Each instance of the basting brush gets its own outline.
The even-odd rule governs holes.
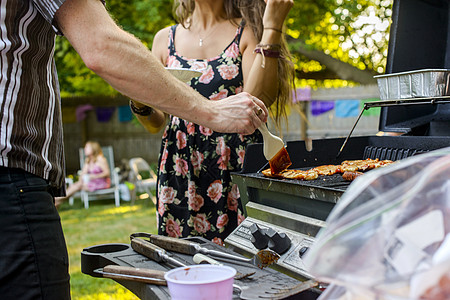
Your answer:
[[[269,162],[270,168],[272,174],[277,174],[288,168],[292,163],[283,141],[281,138],[270,133],[266,125],[267,124],[263,124],[257,129],[262,133],[264,142],[263,148],[263,152],[265,157]]]

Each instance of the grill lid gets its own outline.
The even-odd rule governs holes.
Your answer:
[[[394,0],[392,21],[386,70],[386,74],[390,74],[425,69],[450,69],[450,42],[449,17],[450,13],[448,0]],[[422,105],[383,107],[380,118],[379,129],[386,132],[403,132],[409,135],[426,136],[450,136],[450,105],[446,104]]]

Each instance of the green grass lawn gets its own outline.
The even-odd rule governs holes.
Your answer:
[[[113,200],[103,201],[102,200],[91,202],[89,209],[85,209],[82,205],[80,199],[75,199],[75,203],[72,207],[68,203],[64,203],[59,210],[68,250],[70,263],[71,289],[72,299],[77,300],[100,300],[119,299],[121,300],[138,299],[135,295],[110,279],[95,278],[81,273],[80,254],[83,248],[95,245],[109,243],[129,243],[129,234],[136,232],[140,232],[157,233],[156,222],[155,207],[150,200],[137,200],[133,206],[126,202],[122,202],[121,207],[114,207]]]

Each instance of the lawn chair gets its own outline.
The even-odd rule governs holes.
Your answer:
[[[113,150],[112,146],[103,146],[102,149],[104,155],[108,162],[110,170],[111,186],[110,188],[93,191],[91,192],[82,190],[80,193],[81,199],[86,209],[89,208],[89,201],[105,199],[110,199],[114,198],[116,207],[120,206],[120,202],[119,181],[118,171],[115,167],[114,159]],[[79,152],[80,160],[80,166],[82,170],[85,161],[84,148],[80,148]]]
[[[136,186],[136,191],[142,193],[146,192],[153,201],[153,196],[152,189],[155,189],[156,187],[157,176],[156,175],[147,162],[142,158],[140,157],[130,158],[129,162],[130,168],[132,172],[134,177],[132,181]]]

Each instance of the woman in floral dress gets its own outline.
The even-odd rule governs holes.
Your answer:
[[[220,101],[228,96],[245,91],[263,100],[277,121],[284,114],[284,106],[290,99],[293,76],[293,65],[285,58],[289,56],[282,34],[283,22],[293,4],[292,0],[248,0],[175,0],[176,14],[180,23],[164,29],[156,34],[153,45],[153,52],[166,67],[191,69],[201,71],[202,75],[191,80],[188,84],[211,101]],[[159,163],[157,193],[158,234],[174,237],[201,236],[220,244],[244,219],[238,186],[232,183],[230,173],[239,171],[242,166],[247,144],[262,142],[262,137],[258,131],[251,135],[229,134],[220,133],[170,115],[163,135]],[[148,110],[144,115],[136,114],[139,120],[151,133],[164,125],[165,116],[163,112],[156,110]],[[253,53],[258,44],[268,45],[274,52],[266,52],[264,57],[260,53]],[[144,111],[142,104],[134,102],[131,104],[139,111]],[[275,57],[277,52],[283,57]]]

